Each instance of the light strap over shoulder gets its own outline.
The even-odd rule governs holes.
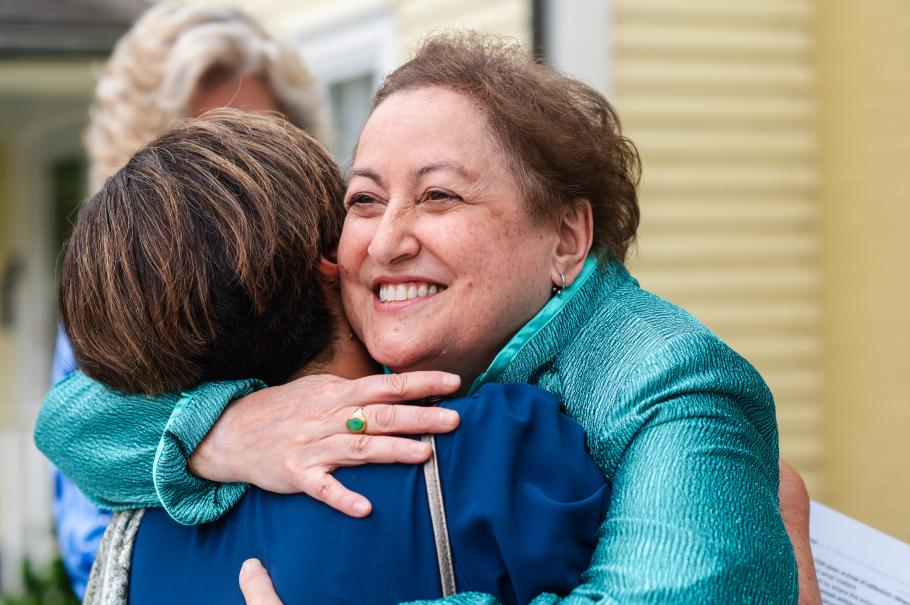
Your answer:
[[[133,548],[145,509],[119,511],[115,513],[105,532],[90,574],[83,603],[85,605],[124,605],[128,603],[130,573]]]
[[[452,553],[447,524],[438,466],[434,434],[422,436],[422,442],[430,444],[433,453],[423,466],[432,526],[435,541],[442,591],[444,598],[456,594],[456,586]]]

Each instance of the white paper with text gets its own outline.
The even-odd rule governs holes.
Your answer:
[[[814,501],[811,504],[810,529],[811,544],[824,605],[910,605],[910,546],[896,539]]]

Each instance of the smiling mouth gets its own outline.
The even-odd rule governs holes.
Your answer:
[[[422,298],[429,298],[445,290],[446,287],[424,282],[406,282],[408,283],[386,284],[379,285],[377,295],[381,303],[400,302]]]

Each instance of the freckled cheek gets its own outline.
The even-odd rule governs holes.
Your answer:
[[[352,222],[349,220],[345,225],[338,247],[338,261],[341,273],[342,288],[351,288],[353,294],[353,288],[359,284],[362,272],[368,259],[368,247],[371,241],[371,230]]]
[[[361,217],[348,215],[343,225],[339,243],[339,249],[345,249],[351,256],[362,256],[366,254],[368,246],[372,240],[377,224],[375,220],[365,217]]]
[[[365,285],[361,276],[365,256],[362,252],[363,246],[362,234],[349,228],[347,222],[338,249],[338,260],[340,272],[340,280],[342,300],[345,313],[352,328],[359,338],[366,340],[370,327],[370,319],[372,291]]]
[[[461,296],[471,297],[463,302],[469,302],[477,295],[487,291],[492,283],[496,282],[498,278],[498,266],[494,259],[490,258],[488,252],[481,248],[471,248],[464,250],[453,251],[445,262],[455,275],[461,290]]]
[[[497,282],[495,286],[508,288],[508,284],[513,281],[527,278],[529,249],[528,244],[529,240],[535,242],[535,249],[530,256],[536,256],[539,245],[533,233],[528,233],[511,224],[507,223],[502,229],[490,232],[482,241],[475,242],[474,250],[481,264],[482,274]]]

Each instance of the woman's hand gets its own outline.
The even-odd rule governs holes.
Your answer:
[[[798,568],[799,596],[799,605],[821,605],[820,591],[816,575],[809,537],[809,496],[805,484],[797,472],[784,461],[780,459],[780,484],[779,489],[780,511],[787,532],[793,545]]]
[[[408,401],[451,394],[460,387],[459,376],[440,372],[414,372],[405,374],[374,375],[352,381],[326,375],[307,376],[287,384],[255,392],[232,403],[190,457],[190,469],[198,476],[217,482],[246,482],[276,493],[305,493],[350,516],[361,517],[370,514],[371,506],[366,498],[347,489],[330,474],[338,467],[375,463],[423,463],[431,453],[428,445],[416,440],[392,435],[451,432],[459,425],[457,412],[440,408],[401,404]],[[361,406],[368,424],[366,434],[352,434],[346,430],[346,420]]]
[[[246,605],[283,605],[275,591],[269,575],[258,559],[248,559],[242,565],[239,576],[239,583]]]

